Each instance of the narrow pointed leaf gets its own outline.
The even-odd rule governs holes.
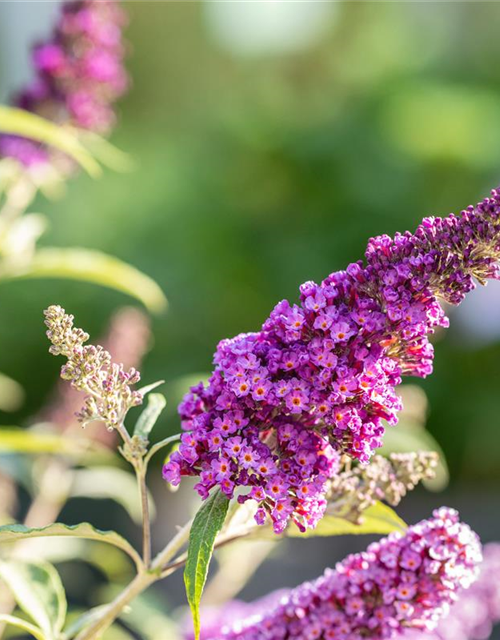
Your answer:
[[[287,530],[287,536],[292,537],[302,537],[307,538],[321,536],[352,535],[369,534],[386,535],[395,531],[404,531],[407,527],[406,523],[388,506],[380,502],[378,502],[364,511],[363,516],[363,520],[361,524],[355,524],[343,518],[326,514],[318,524],[315,529],[309,529],[302,533],[295,526],[290,526]]]
[[[42,248],[37,251],[30,263],[13,271],[3,271],[0,275],[1,279],[42,278],[58,278],[82,281],[96,284],[116,290],[131,296],[142,302],[151,312],[158,313],[166,309],[167,301],[162,291],[155,281],[137,269],[118,259],[98,251],[74,247],[76,248]]]
[[[56,523],[40,528],[30,528],[21,524],[13,524],[5,525],[0,527],[0,543],[15,542],[20,542],[23,540],[32,538],[53,537],[75,538],[93,540],[109,544],[119,548],[130,556],[138,567],[142,567],[142,562],[139,555],[127,540],[114,531],[110,530],[105,531],[96,529],[90,523],[82,523],[75,525],[67,525],[60,523]]]
[[[137,390],[141,393],[143,397],[152,391],[165,383],[165,381],[164,380],[160,380],[155,382],[148,385],[144,386]]]
[[[51,146],[69,155],[85,169],[91,176],[99,176],[101,172],[100,166],[78,139],[77,135],[69,130],[53,123],[41,117],[22,109],[0,105],[0,132],[17,135]]]
[[[188,553],[184,573],[184,579],[187,597],[191,609],[195,636],[195,640],[199,640],[200,632],[200,614],[199,610],[202,592],[207,578],[209,565],[213,552],[215,538],[223,526],[228,511],[229,499],[218,489],[202,504],[195,517],[190,531]]]
[[[108,605],[100,605],[87,611],[75,619],[65,628],[63,636],[65,638],[72,638],[89,625],[99,618]]]
[[[80,453],[84,450],[81,442],[67,438],[55,433],[47,433],[12,427],[11,428],[0,428],[0,453],[59,453],[63,454]]]
[[[52,565],[43,562],[1,561],[0,566],[0,577],[7,585],[18,605],[26,614],[32,618],[41,631],[46,640],[57,640],[65,621],[67,605],[63,586],[58,573]]]
[[[115,171],[122,172],[131,172],[136,166],[130,155],[120,150],[106,139],[92,131],[79,129],[74,131],[80,142],[97,161]]]
[[[146,407],[142,412],[135,426],[134,435],[142,437],[147,439],[160,415],[166,405],[166,399],[162,394],[157,393],[148,395],[148,403]]]
[[[15,616],[10,615],[6,614],[0,614],[0,622],[9,625],[14,626],[28,633],[32,636],[38,640],[46,640],[41,630],[37,627],[26,621]]]

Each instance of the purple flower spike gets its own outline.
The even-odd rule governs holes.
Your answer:
[[[436,629],[431,633],[423,633],[415,630],[405,631],[397,640],[487,640],[490,636],[494,625],[500,621],[500,543],[491,543],[484,546],[484,560],[480,567],[479,577],[472,587],[463,593],[452,607],[448,616],[440,622]]]
[[[37,79],[14,100],[17,106],[61,124],[68,124],[103,134],[108,134],[115,121],[113,103],[127,90],[128,78],[123,66],[124,46],[122,42],[121,31],[126,22],[125,17],[116,0],[73,0],[63,4],[58,22],[50,39],[34,47],[32,59]],[[47,163],[50,159],[48,149],[42,145],[17,136],[3,135],[0,139],[0,155],[17,159],[23,166],[30,167]]]
[[[261,525],[269,515],[277,532],[281,532],[291,518],[300,528],[314,527],[325,510],[324,492],[327,479],[337,473],[340,452],[366,464],[383,441],[384,421],[396,425],[401,402],[394,390],[404,374],[425,377],[432,372],[433,350],[428,337],[439,327],[449,326],[439,300],[457,305],[476,284],[497,277],[500,253],[500,190],[494,190],[490,198],[454,217],[425,219],[414,234],[408,233],[370,239],[366,253],[366,264],[359,262],[327,277],[320,285],[308,281],[300,287],[300,304],[280,301],[258,333],[243,334],[219,344],[214,359],[215,369],[207,385],[194,386],[179,407],[183,428],[192,434],[192,443],[181,445],[163,471],[168,482],[178,484],[182,475],[199,475],[198,492],[205,498],[212,487],[219,484],[229,497],[238,486],[248,489],[239,495],[240,502],[250,498],[260,503],[256,518]],[[237,436],[249,462],[227,451],[226,440]],[[225,476],[213,472],[213,463],[223,455],[229,459]]]
[[[421,635],[410,637],[432,637],[429,633],[448,612],[450,605],[457,600],[462,589],[467,589],[476,579],[481,558],[481,548],[477,535],[466,525],[461,523],[456,512],[446,507],[433,512],[433,517],[409,528],[404,535],[395,534],[370,545],[366,552],[350,556],[313,582],[307,582],[283,595],[277,605],[270,596],[254,606],[236,608],[223,609],[217,617],[209,621],[209,627],[202,637],[206,640],[380,640],[398,637],[406,629],[418,629]],[[234,617],[242,612],[245,617],[237,622]]]

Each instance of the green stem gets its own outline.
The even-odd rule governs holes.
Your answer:
[[[132,465],[136,474],[139,489],[142,515],[143,551],[143,561],[146,569],[149,569],[151,564],[151,530],[148,492],[146,482],[147,464],[146,460],[141,457],[134,457],[134,443],[122,420],[116,427],[124,443],[124,456]]]
[[[160,576],[164,568],[177,554],[180,549],[187,543],[192,524],[192,519],[187,524],[182,527],[174,537],[167,545],[154,559],[152,565],[152,570],[159,576]]]
[[[133,581],[106,607],[103,610],[102,615],[76,636],[76,640],[97,640],[113,623],[120,615],[126,606],[130,604],[134,598],[146,589],[158,579],[154,574],[144,572],[137,574]]]
[[[147,485],[146,484],[146,467],[141,460],[141,464],[135,467],[140,493],[142,516],[143,544],[143,559],[146,569],[149,569],[151,564],[151,531],[149,505]]]
[[[138,595],[154,583],[168,576],[185,563],[187,555],[183,554],[177,560],[173,560],[184,545],[188,542],[192,520],[182,527],[167,545],[153,560],[149,571],[138,574],[130,584],[103,610],[103,614],[77,636],[74,640],[97,640],[101,635],[121,614],[124,608]],[[235,540],[246,536],[253,531],[254,527],[242,527],[239,531],[221,536],[214,546],[218,548]]]
[[[131,603],[133,599],[145,590],[152,584],[161,579],[161,568],[171,560],[184,545],[188,539],[191,526],[191,521],[179,531],[163,550],[157,555],[152,564],[151,571],[139,573],[134,579],[108,606],[104,608],[102,614],[78,635],[74,640],[97,640],[107,628],[109,628],[113,623],[121,614],[124,608]]]
[[[157,443],[151,447],[149,451],[144,460],[145,464],[147,465],[153,456],[160,450],[169,444],[179,439],[181,434],[176,434],[166,438]]]

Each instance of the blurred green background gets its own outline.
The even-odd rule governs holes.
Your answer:
[[[216,343],[222,338],[258,328],[280,298],[295,299],[300,282],[321,278],[361,257],[370,235],[414,229],[424,215],[445,215],[478,201],[500,182],[500,7],[498,3],[369,2],[307,3],[128,2],[130,55],[128,65],[134,85],[120,105],[119,124],[112,141],[136,159],[136,170],[127,175],[108,173],[99,182],[82,175],[69,184],[66,196],[55,204],[40,198],[34,209],[48,212],[52,225],[42,244],[93,247],[121,257],[155,278],[170,299],[169,313],[153,319],[154,346],[141,369],[146,383],[161,377],[168,381],[209,370]],[[435,375],[419,383],[430,396],[429,428],[446,451],[451,469],[453,500],[472,514],[482,509],[482,536],[500,538],[500,525],[491,514],[500,481],[499,395],[500,329],[500,286],[489,285],[451,314],[451,330],[436,336]],[[92,335],[102,335],[114,310],[131,300],[95,286],[54,281],[0,283],[0,369],[23,384],[29,399],[18,415],[2,415],[3,424],[26,422],[42,406],[56,380],[60,363],[48,355],[40,311],[50,303],[62,304]],[[5,87],[10,56],[20,55],[20,42],[12,37],[1,49]],[[433,496],[419,507],[417,498],[404,507],[409,518],[446,498]],[[172,406],[170,417],[160,424],[165,434],[178,428]],[[16,3],[1,3],[4,30]],[[26,14],[33,8],[40,3],[23,3]],[[50,2],[35,11],[48,14]]]

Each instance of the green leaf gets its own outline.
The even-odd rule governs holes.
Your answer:
[[[0,454],[5,453],[52,453],[69,454],[81,453],[83,449],[82,443],[53,433],[48,433],[38,432],[31,430],[11,427],[9,428],[0,428]]]
[[[99,618],[108,605],[100,605],[93,608],[80,615],[65,628],[63,636],[65,638],[72,638],[89,625]]]
[[[102,164],[115,171],[122,172],[127,172],[132,171],[135,167],[134,161],[129,154],[122,151],[112,144],[106,139],[92,131],[80,129],[73,131],[83,146],[89,151],[92,156]]]
[[[302,533],[294,526],[290,526],[285,533],[289,537],[301,537],[306,538],[320,536],[330,536],[354,534],[379,534],[386,535],[395,531],[405,531],[407,527],[406,523],[389,507],[381,502],[378,502],[364,511],[362,523],[358,525],[339,517],[326,514],[318,524],[315,529],[309,529]]]
[[[26,621],[15,616],[10,615],[6,614],[0,614],[0,622],[5,624],[10,625],[17,627],[30,634],[38,640],[45,640],[45,637],[39,628]]]
[[[1,278],[7,280],[33,278],[61,278],[89,282],[110,288],[134,297],[143,303],[151,312],[158,313],[166,309],[167,301],[161,289],[151,278],[130,265],[116,258],[97,251],[80,248],[42,248],[37,250],[30,262],[26,265],[4,270],[1,274]]]
[[[2,373],[0,373],[0,410],[8,412],[16,411],[20,408],[24,401],[25,395],[24,391],[21,385],[13,379]]]
[[[117,533],[111,530],[102,531],[95,528],[90,523],[82,523],[75,525],[67,525],[60,523],[55,523],[45,527],[39,528],[30,528],[20,524],[13,524],[5,525],[0,527],[0,543],[13,542],[19,542],[23,540],[33,538],[52,537],[77,538],[97,541],[109,544],[119,548],[129,555],[138,567],[142,567],[142,562],[140,556],[130,544],[130,543]]]
[[[71,622],[67,627],[62,635],[62,640],[68,640],[75,637],[95,620],[99,618],[102,613],[109,605],[101,605],[79,615],[74,614],[78,612],[72,611],[70,615]],[[102,636],[103,640],[134,640],[133,636],[121,626],[114,625],[107,629],[104,636]]]
[[[434,451],[438,453],[439,457],[438,465],[435,470],[436,474],[434,478],[424,480],[423,483],[429,489],[436,491],[442,490],[448,485],[449,479],[449,472],[445,455],[439,444],[435,439],[424,427],[407,420],[395,426],[388,426],[384,435],[384,445],[376,452],[382,455],[387,455],[391,453],[406,453],[418,451]]]
[[[2,561],[0,565],[0,578],[6,583],[18,605],[26,614],[32,618],[41,631],[46,640],[57,640],[65,621],[67,605],[63,586],[58,573],[52,565],[40,562]]]
[[[166,399],[162,394],[157,393],[148,395],[148,403],[146,407],[142,412],[135,426],[134,435],[142,437],[147,439],[160,415],[166,405]]]
[[[158,380],[158,381],[142,387],[137,390],[140,392],[143,397],[150,393],[153,390],[164,384],[166,382],[163,380]]]
[[[181,640],[182,634],[178,624],[166,614],[169,608],[164,594],[156,594],[151,589],[138,595],[134,600],[131,606],[120,613],[120,620],[139,636],[145,640]],[[115,599],[123,590],[123,584],[107,584],[98,590],[97,595],[99,601],[109,602]]]
[[[67,128],[64,128],[30,112],[17,108],[0,105],[0,131],[10,134],[17,135],[54,147],[70,156],[77,162],[92,176],[99,176],[101,172],[99,165],[78,139],[77,135]]]
[[[223,526],[228,511],[229,499],[218,489],[204,502],[194,518],[190,533],[187,559],[184,572],[184,579],[187,597],[191,609],[195,636],[195,640],[199,640],[200,630],[200,616],[199,609],[201,597],[208,573],[208,569],[213,551],[216,536]]]
[[[78,497],[100,499],[112,499],[123,507],[135,523],[142,524],[142,510],[135,477],[130,473],[122,469],[104,466],[96,466],[88,469],[78,469],[74,471],[71,493],[71,497]],[[153,498],[149,494],[150,515],[152,519],[156,516]]]

